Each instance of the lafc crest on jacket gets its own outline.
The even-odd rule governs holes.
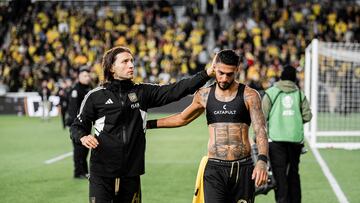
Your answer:
[[[137,102],[138,100],[136,93],[130,93],[129,92],[128,97],[131,102]]]

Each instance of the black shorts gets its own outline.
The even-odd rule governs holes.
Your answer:
[[[253,203],[254,201],[254,193],[255,189],[254,180],[251,179],[252,173],[254,168],[252,159],[251,157],[247,157],[242,159],[234,161],[227,161],[209,158],[204,173],[204,193],[205,203],[236,203],[240,202]]]
[[[89,202],[92,203],[141,203],[141,191],[140,176],[130,177],[116,178],[112,178],[97,176],[91,174],[89,179],[90,183],[89,188]]]

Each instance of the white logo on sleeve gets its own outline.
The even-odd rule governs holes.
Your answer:
[[[73,90],[71,93],[71,97],[73,98],[77,98],[78,94],[76,90]]]
[[[107,104],[113,104],[113,102],[110,98],[104,103]]]

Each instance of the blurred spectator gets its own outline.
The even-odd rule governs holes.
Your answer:
[[[50,105],[49,98],[51,94],[51,89],[50,91],[49,84],[50,84],[47,80],[43,80],[41,83],[41,86],[38,91],[41,98],[42,104],[42,119],[45,120],[49,120]]]
[[[0,96],[4,96],[8,91],[9,89],[7,85],[3,83],[3,81],[0,77]]]
[[[71,79],[67,78],[67,79],[58,81],[60,82],[60,86],[58,91],[57,96],[59,96],[60,100],[58,105],[60,110],[62,122],[63,129],[67,128],[66,127],[66,116],[65,116],[68,109],[69,101],[69,96],[72,84],[72,83]]]

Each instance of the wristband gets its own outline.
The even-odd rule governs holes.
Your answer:
[[[265,162],[266,164],[268,160],[268,159],[266,155],[260,154],[258,156],[258,162],[260,160]]]
[[[149,129],[157,128],[157,120],[156,119],[154,120],[148,120],[147,123],[146,128]]]

